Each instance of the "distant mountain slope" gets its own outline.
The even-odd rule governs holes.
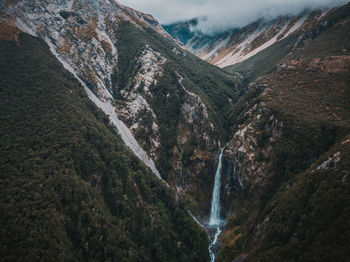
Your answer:
[[[0,123],[0,251],[1,261],[199,261],[208,261],[207,240],[206,234],[179,205],[172,190],[159,180],[125,146],[106,116],[91,102],[80,83],[57,60],[43,41],[23,33],[11,25],[2,25],[0,36]],[[7,40],[2,38],[5,28],[7,33]]]
[[[195,29],[198,24],[198,18],[195,18],[190,20],[182,22],[179,22],[167,25],[163,25],[163,28],[175,39],[180,42],[181,45],[187,45],[190,40],[199,35],[204,35]]]
[[[317,11],[307,11],[295,16],[283,16],[270,21],[261,19],[242,28],[234,28],[225,32],[208,35],[202,33],[195,28],[198,23],[198,19],[166,25],[164,27],[166,31],[176,39],[182,43],[187,50],[206,61],[220,67],[225,67],[239,63],[251,57],[272,45],[299,31],[306,31],[312,24],[319,23],[322,18],[329,10]]]
[[[253,80],[259,77],[270,73],[274,71],[279,67],[283,66],[285,60],[289,60],[294,56],[295,58],[295,51],[306,38],[310,37],[310,34],[317,35],[321,32],[327,31],[316,46],[319,57],[324,53],[329,53],[334,52],[338,54],[340,50],[347,50],[348,45],[344,39],[346,39],[346,35],[341,37],[328,29],[336,23],[339,19],[343,19],[345,15],[343,10],[346,10],[346,5],[343,7],[335,8],[329,11],[321,17],[317,23],[310,23],[308,27],[270,46],[253,56],[240,63],[226,67],[225,70],[232,72],[239,72],[245,75],[245,77]],[[298,59],[302,59],[301,55]]]

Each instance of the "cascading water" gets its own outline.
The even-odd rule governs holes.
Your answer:
[[[223,148],[220,150],[219,161],[215,177],[214,186],[211,204],[211,211],[210,215],[209,224],[211,226],[215,226],[220,224],[220,213],[221,209],[220,200],[221,178],[222,157],[223,152]]]
[[[220,215],[221,207],[220,201],[221,179],[222,157],[224,148],[221,148],[219,157],[219,161],[215,176],[214,186],[211,204],[211,209],[209,221],[208,226],[211,228],[216,229],[216,230],[215,234],[209,246],[209,250],[211,262],[215,262],[216,249],[218,238],[221,232],[221,227],[220,229],[221,223]]]

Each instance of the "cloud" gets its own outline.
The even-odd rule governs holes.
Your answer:
[[[204,32],[211,32],[226,29],[232,27],[241,27],[261,17],[272,18],[282,15],[292,14],[296,14],[307,8],[319,8],[332,7],[338,5],[345,4],[349,0],[119,0],[119,2],[140,11],[151,14],[163,24],[171,23],[176,21],[187,20],[196,17],[207,17],[207,20],[201,22],[200,27]]]

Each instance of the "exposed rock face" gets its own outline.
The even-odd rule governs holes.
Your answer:
[[[184,102],[181,108],[181,118],[185,125],[187,129],[184,133],[184,136],[179,136],[177,140],[182,141],[180,144],[186,143],[186,136],[193,136],[200,139],[205,142],[205,147],[210,151],[211,151],[219,146],[219,142],[212,139],[214,135],[213,133],[214,129],[214,125],[209,121],[209,117],[206,105],[203,102],[199,96],[193,93],[188,91],[182,83],[183,77],[176,72],[178,78],[178,82],[181,87],[185,93],[184,98]]]
[[[341,154],[340,152],[336,152],[325,161],[316,168],[319,170],[326,170],[332,168],[336,169],[337,164],[341,159]]]
[[[118,93],[116,101],[116,110],[118,115],[129,127],[136,137],[142,136],[142,139],[139,139],[142,146],[149,153],[152,158],[156,160],[158,159],[157,152],[160,146],[160,139],[159,128],[157,124],[157,118],[153,110],[146,100],[152,97],[152,93],[149,89],[151,85],[156,85],[158,78],[162,76],[163,72],[163,66],[166,62],[166,58],[165,58],[155,51],[149,46],[145,46],[136,63],[137,66],[134,75],[127,86],[121,87],[116,86],[115,89]]]
[[[102,99],[108,99],[113,97],[112,90],[112,75],[118,60],[118,51],[116,47],[116,42],[118,37],[114,32],[121,22],[126,21],[130,22],[141,28],[151,28],[157,31],[160,35],[169,36],[167,34],[155,20],[149,16],[123,6],[115,1],[105,1],[55,0],[50,0],[48,1],[21,1],[17,4],[11,7],[6,9],[6,12],[15,17],[16,23],[22,31],[36,35],[46,40],[58,54],[65,61],[70,65],[81,79]]]
[[[184,101],[181,107],[181,113],[178,128],[179,132],[177,138],[178,145],[173,149],[173,155],[175,162],[175,172],[172,179],[176,186],[178,193],[181,195],[193,196],[187,200],[194,203],[199,202],[200,206],[196,211],[196,215],[200,216],[201,222],[206,223],[202,219],[209,213],[209,209],[211,186],[205,185],[206,181],[211,185],[212,173],[215,172],[215,168],[217,161],[215,154],[220,146],[219,138],[215,132],[214,126],[209,119],[207,108],[199,96],[187,90],[183,83],[183,77],[176,72],[179,87],[183,92],[183,97]],[[191,140],[198,144],[191,153]]]
[[[281,137],[282,133],[283,122],[278,120],[271,111],[271,110],[265,107],[267,105],[263,102],[255,104],[252,108],[245,112],[243,117],[247,119],[247,122],[239,125],[237,130],[232,139],[227,145],[225,153],[232,165],[232,172],[233,180],[238,182],[242,190],[247,190],[254,191],[263,186],[272,174],[269,174],[267,168],[267,162],[263,159],[269,159],[271,156],[273,148],[272,146],[275,141]],[[253,193],[258,194],[258,192]]]
[[[238,125],[236,130],[231,140],[226,144],[224,153],[223,176],[223,189],[221,193],[222,204],[223,208],[222,213],[222,217],[227,218],[231,215],[232,210],[234,210],[233,201],[236,197],[243,194],[257,200],[266,191],[266,187],[275,174],[269,168],[271,158],[274,153],[273,147],[275,142],[280,140],[283,135],[283,121],[281,121],[273,114],[272,110],[267,107],[265,102],[257,102],[245,111],[241,119],[242,123]]]

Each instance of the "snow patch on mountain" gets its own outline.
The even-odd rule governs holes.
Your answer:
[[[308,17],[308,15],[303,15],[305,16],[300,17],[288,31],[287,34],[286,32],[283,38],[285,38],[289,36],[291,34],[298,30],[306,21]]]
[[[243,50],[255,39],[264,31],[261,29],[256,29],[253,33],[246,38],[230,53],[216,62],[215,61],[215,65],[220,66],[218,67],[223,67],[236,63],[236,62],[242,55]]]
[[[230,34],[226,37],[227,38],[223,40],[218,43],[210,52],[203,56],[199,56],[204,60],[206,60],[212,57],[212,56],[216,56],[218,51],[222,48],[228,44],[231,37],[231,34]]]
[[[288,24],[286,24],[280,31],[280,32],[276,34],[273,38],[256,48],[252,51],[247,54],[244,55],[240,54],[236,59],[232,60],[232,58],[228,59],[229,60],[223,63],[217,63],[220,67],[224,67],[229,65],[238,63],[243,61],[251,57],[270,46],[278,41],[278,37],[283,33],[286,28],[287,28]]]

